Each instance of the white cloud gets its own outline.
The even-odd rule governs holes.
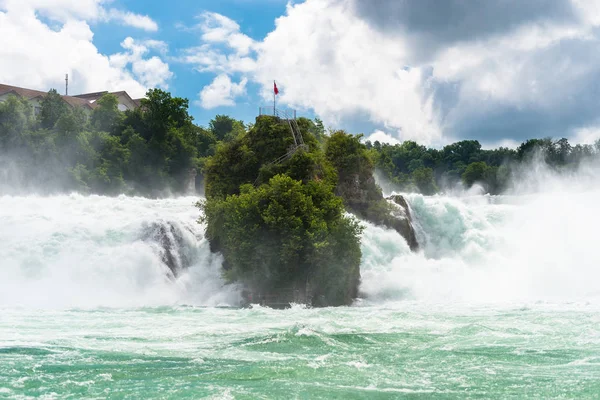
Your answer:
[[[136,14],[130,12],[122,11],[114,9],[110,9],[107,14],[107,19],[121,22],[125,25],[130,26],[149,31],[157,31],[158,27],[157,23],[147,16]]]
[[[440,139],[441,133],[433,107],[432,98],[426,89],[427,77],[422,68],[405,68],[408,62],[409,48],[402,38],[383,35],[352,14],[344,4],[334,0],[309,0],[304,3],[288,7],[287,15],[276,20],[276,30],[271,32],[259,46],[259,55],[254,79],[265,85],[264,96],[268,98],[269,82],[276,78],[286,90],[281,97],[281,101],[297,107],[315,109],[327,124],[365,114],[374,122],[385,126],[390,130],[401,131],[403,139],[415,139],[425,142],[434,142]]]
[[[572,0],[573,3],[579,11],[580,15],[588,24],[593,25],[600,25],[600,3],[596,0]]]
[[[561,100],[562,94],[559,87],[565,83],[565,79],[570,79],[578,66],[573,64],[566,59],[567,64],[559,62],[551,65],[540,65],[535,55],[543,54],[564,40],[588,40],[588,35],[585,30],[568,27],[553,27],[533,25],[523,27],[505,36],[492,38],[485,41],[456,45],[442,52],[434,62],[434,78],[443,81],[459,81],[463,83],[462,95],[469,98],[493,100],[517,106],[532,104],[539,106],[551,105],[547,103]]]
[[[380,0],[368,8],[369,16],[356,11],[360,0],[307,0],[301,3],[288,5],[286,14],[275,21],[276,27],[263,41],[255,41],[240,32],[240,26],[229,18],[213,13],[203,14],[200,26],[202,44],[185,52],[181,60],[193,64],[198,71],[243,76],[262,85],[262,94],[266,102],[271,96],[272,82],[275,78],[283,90],[278,100],[293,107],[315,110],[329,126],[343,128],[357,119],[367,120],[399,140],[411,139],[427,145],[440,145],[452,138],[475,137],[486,143],[499,143],[498,138],[509,134],[514,140],[506,143],[512,147],[519,139],[532,136],[565,135],[573,132],[573,127],[589,124],[596,114],[597,83],[600,78],[600,56],[598,51],[600,18],[600,3],[596,0],[538,0],[530,2],[509,1],[510,8],[490,1],[471,5],[462,1],[448,1],[436,8],[435,0],[402,3],[392,0]],[[454,18],[465,23],[458,27],[439,17],[445,10],[466,12]],[[387,10],[403,10],[404,16],[381,14]]]
[[[92,41],[94,35],[86,20],[96,18],[100,1],[84,0],[66,0],[54,1],[55,8],[48,6],[52,2],[39,0],[7,0],[1,3],[4,11],[0,11],[0,58],[11,62],[0,63],[0,82],[44,91],[53,87],[59,89],[64,88],[64,74],[69,73],[69,93],[77,93],[107,90],[126,90],[133,96],[142,96],[148,88],[156,85],[166,87],[166,82],[171,75],[167,65],[157,58],[145,58],[149,46],[128,39],[123,43],[126,51],[110,58],[97,50]],[[50,27],[37,17],[37,13],[45,14],[57,20],[62,20],[59,25]]]
[[[148,59],[143,58],[148,52],[150,47],[156,47],[163,48],[164,43],[153,41],[152,42],[144,41],[138,43],[132,38],[128,36],[120,45],[128,51],[124,53],[119,53],[109,56],[110,64],[121,69],[131,65],[131,70],[138,81],[147,87],[160,87],[166,89],[168,88],[168,80],[172,78],[173,74],[169,69],[169,65],[161,60],[159,57],[154,56]]]
[[[397,139],[391,135],[384,132],[380,130],[377,130],[368,136],[365,140],[371,141],[373,144],[375,141],[379,141],[381,143],[386,143],[392,145],[400,144],[401,142]]]
[[[183,56],[178,60],[192,65],[200,72],[208,72],[232,74],[237,73],[242,73],[246,74],[256,69],[256,60],[252,53],[255,49],[257,43],[247,35],[240,33],[240,26],[234,21],[220,14],[208,12],[199,15],[201,22],[192,29],[192,31],[201,31],[202,45],[183,50]]]
[[[367,113],[372,120],[393,130],[402,130],[405,138],[418,138],[434,141],[440,138],[440,130],[435,121],[431,97],[421,89],[427,78],[419,68],[404,68],[407,50],[405,44],[396,38],[388,38],[372,29],[335,0],[308,1],[294,6],[288,5],[287,15],[276,20],[276,29],[267,36],[263,42],[256,42],[240,32],[240,26],[234,21],[219,14],[205,13],[200,16],[202,21],[196,28],[202,32],[202,45],[184,51],[181,61],[192,64],[201,72],[213,72],[221,74],[220,82],[224,82],[222,75],[240,74],[264,85],[263,97],[270,99],[273,79],[277,80],[283,89],[279,101],[297,107],[316,110],[327,125],[335,125],[341,120],[359,113]],[[207,93],[213,93],[214,81]],[[226,45],[225,50],[217,45]],[[374,58],[368,54],[378,54]]]
[[[200,17],[202,21],[197,27],[203,32],[202,36],[202,40],[209,43],[222,43],[227,45],[236,51],[236,53],[243,56],[248,54],[254,45],[254,40],[240,32],[240,26],[234,21],[229,18],[217,13],[209,12],[205,12]]]
[[[202,72],[227,73],[227,74],[240,73],[250,73],[256,69],[256,60],[248,56],[242,56],[236,53],[232,53],[226,54],[222,51],[207,44],[183,50],[185,54],[178,60],[185,63],[192,64],[197,71]]]
[[[502,147],[513,149],[514,149],[518,148],[521,143],[521,142],[511,139],[502,139],[500,140],[495,141],[483,142],[481,143],[482,149],[486,150],[491,149],[496,149]]]
[[[148,16],[141,15],[126,11],[118,10],[114,8],[107,8],[103,6],[112,0],[3,0],[0,4],[0,9],[24,12],[28,10],[34,10],[43,16],[56,21],[63,23],[76,19],[90,21],[115,21],[125,25],[149,31],[158,31],[158,24]]]
[[[246,85],[248,81],[248,77],[256,68],[256,58],[253,53],[257,43],[247,35],[240,33],[240,26],[234,21],[220,14],[205,12],[198,17],[202,21],[190,31],[200,31],[202,44],[193,48],[184,49],[183,54],[179,61],[193,65],[198,72],[210,72],[218,74],[211,84],[204,87],[200,93],[200,100],[195,103],[206,110],[221,106],[234,106],[236,98],[246,93]],[[230,75],[242,75],[239,83],[232,83]]]
[[[138,80],[144,85],[148,87],[160,87],[168,90],[169,86],[167,82],[174,74],[169,70],[169,65],[161,60],[159,57],[154,56],[149,59],[141,59],[135,60],[132,64],[132,70]]]
[[[149,49],[153,49],[158,51],[159,52],[164,55],[168,52],[168,46],[166,42],[158,40],[148,39],[150,40],[143,40],[141,43]]]
[[[593,144],[600,139],[600,126],[592,126],[590,127],[581,128],[575,130],[573,137],[570,141],[573,144]]]
[[[43,16],[61,22],[66,22],[73,19],[93,20],[98,18],[103,14],[104,10],[102,6],[103,0],[4,0],[4,2],[0,3],[0,7],[5,10],[9,10],[16,13],[23,13],[34,10]]]
[[[247,78],[243,78],[240,82],[236,84],[231,81],[230,77],[225,74],[222,74],[217,76],[211,84],[204,87],[200,93],[200,106],[206,109],[210,109],[222,106],[234,106],[236,97],[243,95],[246,93]]]

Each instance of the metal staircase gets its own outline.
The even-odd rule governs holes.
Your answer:
[[[296,120],[295,114],[295,110],[283,110],[275,109],[275,116],[283,120],[287,121],[291,131],[294,141],[294,146],[299,147],[304,146],[304,141]]]
[[[299,149],[307,150],[308,146],[304,142],[302,134],[296,120],[296,110],[285,110],[272,107],[260,107],[260,115],[267,115],[274,116],[282,121],[282,123],[287,123],[290,129],[294,142],[294,144],[289,148],[287,153],[272,161],[265,165],[276,165],[292,157]],[[255,186],[258,181],[258,176],[255,182]]]

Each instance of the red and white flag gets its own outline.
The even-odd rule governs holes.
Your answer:
[[[277,87],[276,82],[274,82],[274,94],[277,95],[279,94],[279,91]]]

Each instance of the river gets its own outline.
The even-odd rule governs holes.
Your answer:
[[[239,308],[239,288],[224,283],[220,276],[221,257],[210,254],[192,197],[165,199],[71,195],[0,196],[0,398],[241,398],[464,398],[592,398],[600,393],[600,306],[598,284],[600,257],[595,230],[600,224],[600,192],[587,185],[576,186],[566,183],[547,192],[494,197],[471,194],[427,197],[415,194],[407,195],[422,250],[415,254],[397,233],[367,224],[362,237],[361,298],[351,307],[312,309],[297,304],[283,311],[261,307]],[[178,236],[175,259],[190,266],[174,279],[164,261],[164,250],[151,233],[157,227],[167,227]]]

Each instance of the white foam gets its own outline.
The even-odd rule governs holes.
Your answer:
[[[220,276],[221,259],[210,254],[207,243],[202,237],[203,227],[196,223],[200,211],[193,206],[196,199],[190,197],[186,198],[155,200],[123,196],[115,198],[72,194],[63,196],[0,197],[0,306],[51,307],[119,307],[185,304],[214,305],[237,304],[237,288],[225,286]],[[143,228],[149,224],[168,220],[182,232],[184,245],[194,256],[194,264],[174,281],[168,277],[170,271],[163,261],[159,244],[143,238]]]
[[[418,253],[411,253],[403,239],[395,233],[368,224],[363,239],[363,261],[361,290],[367,298],[375,302],[406,299],[440,302],[460,302],[565,301],[596,301],[600,296],[597,280],[600,276],[600,254],[597,250],[597,230],[600,225],[600,175],[597,168],[586,166],[578,173],[559,175],[541,167],[531,168],[531,175],[524,176],[524,182],[515,184],[515,190],[508,196],[481,196],[463,195],[459,197],[406,195],[411,206],[422,250]]]

